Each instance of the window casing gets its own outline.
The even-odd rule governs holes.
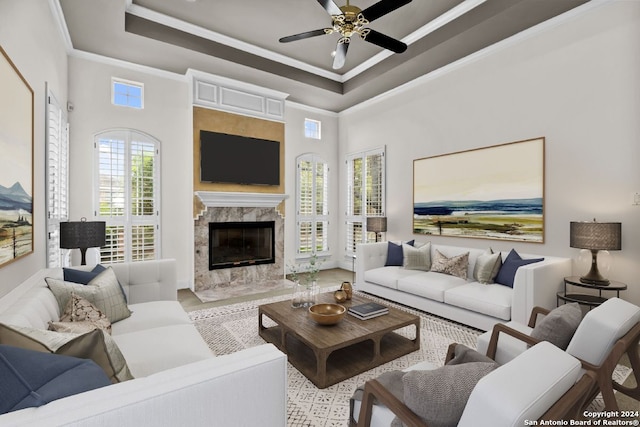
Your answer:
[[[328,180],[329,171],[328,164],[319,156],[312,154],[305,154],[297,157],[297,175],[296,179],[297,195],[296,200],[297,248],[297,254],[302,257],[309,256],[313,254],[329,254],[329,248],[328,238],[329,234]]]
[[[148,135],[134,130],[110,130],[96,135],[95,140],[96,176],[95,180],[96,190],[96,220],[106,221],[106,245],[100,249],[101,262],[110,263],[140,261],[160,258],[160,187],[159,170],[160,160],[159,141]]]
[[[366,216],[385,216],[386,202],[385,148],[347,155],[347,201],[345,247],[345,251],[348,256],[355,256],[356,244],[375,241],[375,233],[366,231]]]
[[[47,131],[46,135],[47,205],[47,267],[52,268],[66,266],[64,258],[65,252],[60,249],[60,222],[68,221],[69,209],[68,190],[69,172],[68,168],[69,160],[68,144],[69,128],[67,121],[66,111],[61,107],[53,94],[47,89],[47,106],[46,115]]]
[[[114,105],[142,109],[144,108],[144,84],[117,78],[112,78],[112,102]]]

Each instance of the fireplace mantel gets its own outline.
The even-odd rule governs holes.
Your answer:
[[[285,194],[263,193],[233,192],[222,192],[200,191],[194,192],[206,207],[263,207],[267,208],[271,207],[275,208],[284,200],[290,197]]]

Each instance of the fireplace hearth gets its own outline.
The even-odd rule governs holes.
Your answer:
[[[221,269],[275,263],[275,221],[257,221],[253,222],[209,222],[209,270]]]

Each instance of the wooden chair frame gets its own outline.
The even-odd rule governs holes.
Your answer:
[[[593,372],[596,379],[590,398],[585,404],[589,403],[601,392],[605,405],[605,411],[618,411],[619,407],[614,394],[614,389],[635,399],[640,401],[640,357],[639,353],[640,337],[640,321],[617,341],[601,365],[597,366],[580,359],[583,368]],[[534,345],[540,341],[503,324],[494,325],[487,352],[487,356],[493,359],[496,353],[500,333],[504,333],[520,340],[530,345]],[[613,380],[612,375],[620,359],[626,352],[628,356],[636,383],[636,387],[626,387]],[[528,326],[534,328],[539,314],[546,315],[551,311],[540,307],[534,307],[532,311]]]
[[[370,427],[371,422],[373,406],[376,401],[389,409],[406,425],[410,427],[430,427],[424,421],[376,380],[374,379],[365,383],[357,427]],[[580,380],[573,385],[539,420],[564,420],[575,419],[584,406],[595,383],[595,375],[588,370]],[[453,358],[456,343],[449,345],[445,363]],[[356,427],[352,419],[349,427]]]

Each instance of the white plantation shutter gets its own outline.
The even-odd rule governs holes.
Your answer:
[[[97,194],[96,219],[106,221],[106,245],[101,250],[101,261],[111,263],[137,261],[159,258],[159,228],[160,224],[159,209],[159,142],[146,134],[132,130],[113,130],[98,134],[95,139],[97,163]]]
[[[329,169],[327,163],[321,158],[312,154],[307,154],[297,157],[297,179],[296,216],[298,249],[297,254],[306,255],[328,253],[329,249],[328,242],[329,215],[328,200],[328,179]]]
[[[349,155],[347,159],[347,200],[345,250],[347,255],[355,255],[356,244],[375,241],[375,233],[366,231],[366,216],[385,216],[385,192],[386,185],[385,168],[385,148],[375,150]]]
[[[68,221],[68,144],[69,126],[67,122],[66,112],[62,109],[54,95],[47,89],[47,99],[46,122],[47,126],[46,139],[46,157],[47,179],[46,186],[47,202],[47,266],[51,268],[64,266],[63,253],[59,246],[60,238],[60,222]]]

